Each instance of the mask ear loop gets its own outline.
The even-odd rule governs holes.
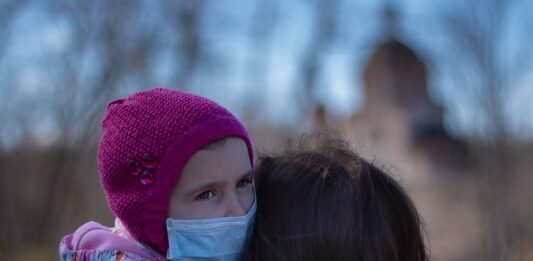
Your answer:
[[[251,207],[245,215],[245,216],[249,216],[251,214],[252,210],[254,215],[257,209],[257,197],[255,191],[255,187],[254,189],[254,201]]]

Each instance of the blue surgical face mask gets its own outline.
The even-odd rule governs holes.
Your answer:
[[[256,201],[255,199],[253,205],[246,215],[235,217],[227,217],[210,219],[194,220],[177,220],[168,218],[166,222],[169,244],[167,258],[174,260],[240,260],[242,256],[244,249],[252,232],[256,209]]]

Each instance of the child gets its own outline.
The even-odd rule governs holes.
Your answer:
[[[109,228],[93,222],[89,222],[77,229],[73,234],[65,236],[60,245],[61,260],[166,260],[165,256],[170,259],[181,260],[207,259],[212,260],[236,260],[240,258],[252,226],[255,213],[255,197],[252,179],[253,152],[250,136],[244,127],[229,111],[207,99],[179,91],[158,88],[133,94],[126,98],[113,101],[107,106],[106,114],[102,122],[103,132],[98,151],[97,159],[101,183],[105,191],[109,207],[116,216],[115,227]]]
[[[351,151],[344,141],[321,136],[312,136],[303,140],[300,148],[288,151],[281,155],[270,157],[261,157],[256,168],[256,190],[258,201],[257,217],[254,230],[243,260],[350,260],[367,261],[371,260],[384,261],[420,261],[427,260],[420,224],[420,219],[413,204],[402,188],[389,176]]]

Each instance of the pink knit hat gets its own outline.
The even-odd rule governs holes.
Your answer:
[[[162,254],[166,254],[168,247],[167,235],[165,226],[171,194],[185,165],[192,156],[204,146],[221,138],[236,137],[243,139],[246,143],[250,159],[253,164],[253,151],[250,137],[244,126],[229,111],[217,104],[205,98],[175,90],[157,88],[136,93],[124,99],[120,99],[110,102],[102,122],[103,132],[98,151],[97,159],[101,183],[105,191],[110,208],[136,240],[153,248]]]

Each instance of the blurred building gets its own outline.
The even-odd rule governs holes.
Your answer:
[[[349,121],[344,123],[340,131],[343,136],[353,141],[359,140],[364,144],[371,155],[381,155],[396,164],[406,163],[410,165],[423,165],[426,171],[453,174],[463,173],[470,163],[465,142],[451,136],[444,127],[443,120],[443,110],[429,98],[427,84],[427,72],[425,64],[413,50],[395,38],[392,37],[377,45],[366,66],[363,77],[365,99],[363,108],[354,114]],[[410,169],[407,165],[400,169]]]
[[[377,45],[367,64],[363,74],[364,92],[364,106],[343,123],[339,124],[337,132],[344,138],[349,140],[362,156],[375,162],[397,178],[409,190],[427,226],[427,232],[435,256],[447,260],[467,259],[477,255],[478,250],[472,247],[471,242],[480,242],[480,230],[477,213],[470,209],[476,193],[463,187],[469,183],[469,168],[471,164],[465,142],[452,136],[443,126],[443,109],[431,100],[428,94],[426,65],[416,52],[400,41],[392,37]],[[450,195],[460,195],[466,201],[449,201]]]
[[[472,210],[476,196],[476,191],[471,189],[474,179],[471,174],[472,161],[467,149],[466,142],[453,136],[445,129],[443,119],[443,109],[432,100],[428,92],[427,69],[424,59],[411,48],[396,37],[394,15],[391,11],[387,9],[385,19],[389,36],[377,44],[367,63],[363,73],[363,106],[348,119],[333,123],[324,107],[318,106],[315,110],[314,129],[333,132],[348,140],[361,155],[391,173],[408,190],[421,214],[425,224],[432,251],[432,256],[444,260],[468,260],[480,254],[481,229],[478,212]]]

